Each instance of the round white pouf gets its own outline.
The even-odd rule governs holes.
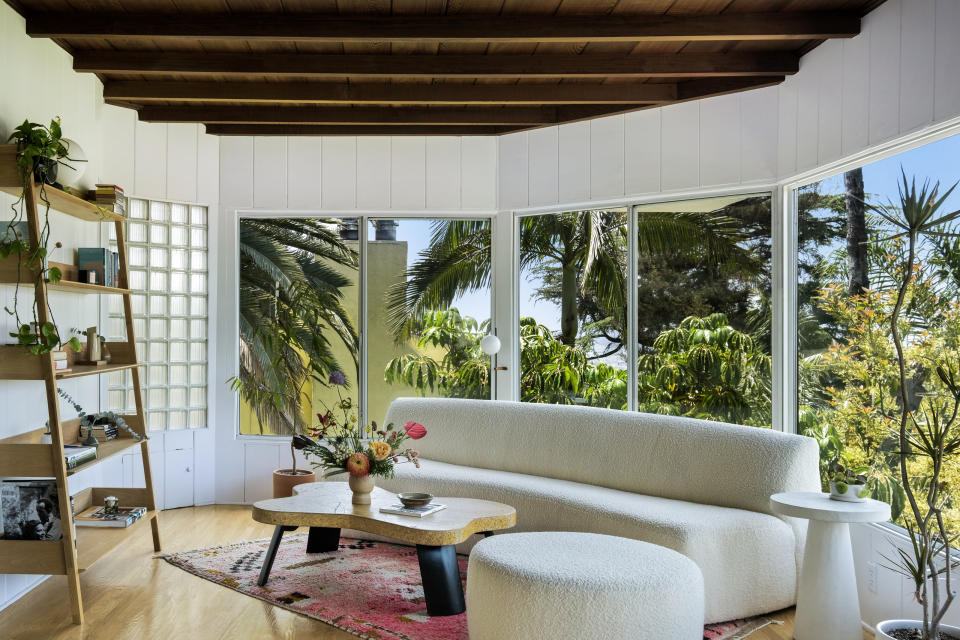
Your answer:
[[[588,640],[702,640],[704,617],[704,589],[702,573],[693,561],[670,549],[630,539],[597,534],[565,532],[532,532],[492,536],[478,543],[471,552],[468,565],[466,594],[468,629],[471,640]]]

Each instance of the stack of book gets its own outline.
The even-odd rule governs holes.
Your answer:
[[[63,447],[65,460],[67,469],[73,469],[97,458],[97,447],[74,444],[65,444]]]
[[[127,527],[131,525],[146,513],[146,507],[118,507],[117,512],[112,514],[107,514],[104,506],[91,507],[75,517],[75,525],[80,526],[111,527]]]
[[[122,187],[114,185],[104,184],[96,184],[96,189],[92,192],[93,200],[97,205],[120,215],[126,216],[126,201]]]
[[[119,260],[117,252],[111,252],[104,248],[96,247],[92,248],[77,248],[78,269],[82,271],[93,271],[97,273],[96,284],[112,287],[118,286],[119,274]]]
[[[68,357],[66,351],[57,349],[51,352],[55,370],[66,373],[70,371]]]

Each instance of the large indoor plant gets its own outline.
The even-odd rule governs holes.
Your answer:
[[[59,118],[51,121],[49,127],[26,120],[14,130],[8,139],[17,145],[16,162],[22,185],[21,195],[11,206],[13,217],[7,224],[0,247],[0,260],[16,256],[18,274],[25,267],[34,274],[34,289],[39,292],[39,284],[45,280],[55,285],[62,279],[61,270],[47,265],[48,243],[50,232],[49,218],[50,204],[45,187],[55,182],[58,164],[70,159],[68,145],[63,139]],[[14,294],[14,304],[4,309],[15,319],[17,331],[9,334],[32,354],[39,355],[65,345],[79,352],[80,341],[73,337],[67,342],[62,341],[51,309],[49,321],[40,323],[37,310],[41,304],[49,306],[48,301],[41,296],[35,295],[32,307],[32,322],[25,321],[20,315],[18,305],[20,283],[18,279]],[[25,216],[24,210],[31,182],[36,182],[37,188],[35,196],[44,207],[43,219],[39,221],[39,237],[32,240],[20,232]]]
[[[900,640],[942,640],[960,637],[960,629],[942,624],[943,618],[955,598],[951,572],[958,565],[951,546],[957,535],[947,529],[943,513],[947,500],[946,487],[940,474],[960,453],[960,358],[948,351],[932,362],[913,362],[906,354],[905,341],[922,339],[922,335],[911,335],[912,326],[907,311],[910,307],[925,244],[933,239],[957,235],[952,224],[960,217],[960,211],[940,215],[939,209],[955,188],[956,184],[942,196],[938,195],[938,184],[924,183],[918,194],[915,179],[909,182],[904,172],[899,189],[900,203],[870,207],[895,229],[889,239],[905,243],[896,274],[897,297],[889,318],[891,336],[896,352],[899,386],[898,429],[900,478],[908,504],[905,515],[910,547],[906,550],[899,548],[894,568],[911,579],[915,587],[915,598],[922,608],[923,620],[888,620],[877,624],[878,637]],[[935,371],[934,387],[917,393],[915,381],[918,372],[931,368]]]
[[[340,389],[346,382],[343,372],[333,371],[328,382],[337,389],[340,400],[339,405],[343,418],[339,421],[327,406],[325,414],[318,414],[320,423],[312,433],[320,442],[300,437],[301,447],[314,466],[322,470],[325,478],[345,473],[349,474],[348,482],[353,494],[352,504],[369,505],[375,477],[393,477],[395,466],[403,461],[410,462],[419,467],[418,451],[401,446],[409,439],[417,440],[425,436],[428,430],[422,425],[412,421],[405,424],[402,429],[395,429],[392,423],[381,430],[375,421],[369,427],[365,427],[351,414],[352,402],[342,396]]]

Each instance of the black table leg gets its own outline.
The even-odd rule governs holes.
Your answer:
[[[264,587],[268,579],[280,543],[284,532],[294,530],[298,527],[292,526],[287,526],[277,525],[265,556],[257,584]]]
[[[310,527],[308,537],[306,552],[309,553],[338,551],[341,532],[340,528]]]
[[[456,550],[454,546],[437,546],[417,545],[417,550],[422,582],[428,614],[432,616],[448,616],[463,613],[466,609]]]

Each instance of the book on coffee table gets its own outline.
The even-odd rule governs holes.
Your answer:
[[[103,506],[91,507],[75,517],[74,519],[77,526],[112,527],[123,528],[131,525],[146,513],[146,507],[118,507],[117,513],[113,514],[107,514]]]
[[[397,503],[389,506],[379,508],[381,513],[400,515],[412,517],[424,517],[439,511],[445,509],[447,505],[436,503],[430,504],[423,507],[406,507],[402,504]]]

